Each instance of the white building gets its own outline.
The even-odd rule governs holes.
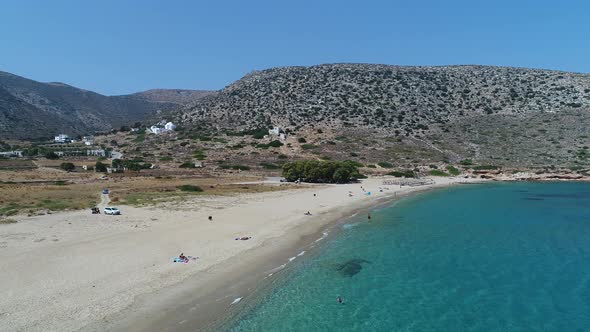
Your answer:
[[[86,152],[87,156],[93,156],[106,157],[106,151],[103,149],[96,149],[92,150],[87,150]]]
[[[176,125],[171,122],[168,122],[163,125],[165,127],[161,127],[162,123],[162,122],[159,123],[150,127],[149,131],[156,135],[161,134],[167,132],[173,131],[176,129]]]
[[[171,122],[167,122],[169,123],[166,123],[164,127],[166,131],[172,131],[176,129],[176,125],[175,125]]]
[[[0,157],[10,158],[13,157],[21,157],[23,156],[23,152],[19,150],[13,150],[15,151],[10,151],[0,152]]]
[[[83,139],[84,144],[88,146],[90,146],[94,144],[94,137],[92,136],[84,136]]]
[[[57,143],[69,143],[71,140],[69,136],[65,134],[60,134],[57,136],[55,136],[54,141]]]
[[[162,128],[159,127],[154,125],[150,127],[150,131],[154,134],[161,134],[162,132]]]
[[[269,136],[278,136],[280,140],[286,140],[286,133],[279,127],[273,127],[273,129],[269,129]]]

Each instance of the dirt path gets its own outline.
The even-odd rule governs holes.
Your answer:
[[[101,198],[100,203],[96,206],[101,209],[107,206],[111,202],[110,198],[108,194],[101,194]]]

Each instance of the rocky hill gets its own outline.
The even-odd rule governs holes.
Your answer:
[[[169,89],[154,89],[136,93],[129,95],[130,97],[147,100],[148,101],[166,103],[175,103],[181,105],[190,103],[215,93],[214,91],[200,90]]]
[[[90,134],[99,131],[105,131],[141,120],[159,110],[174,108],[183,103],[195,100],[208,93],[201,91],[179,90],[152,90],[142,93],[119,96],[105,96],[94,92],[76,88],[62,83],[44,83],[31,80],[5,72],[0,72],[0,139],[38,139],[51,137],[60,132],[72,135]]]
[[[182,122],[185,131],[214,130],[237,131],[278,125],[293,135],[314,136],[323,154],[346,158],[351,152],[364,158],[389,160],[408,163],[413,160],[433,161],[442,160],[456,161],[470,157],[480,162],[502,165],[570,165],[588,162],[585,152],[590,144],[590,75],[546,70],[503,67],[473,66],[409,67],[362,64],[332,64],[307,67],[275,68],[251,73],[217,93],[201,99],[173,113],[173,118]]]

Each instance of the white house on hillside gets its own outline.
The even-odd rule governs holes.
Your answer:
[[[65,134],[60,134],[54,138],[55,143],[69,143],[71,140],[69,136]]]
[[[154,134],[161,134],[162,132],[162,128],[158,127],[154,125],[150,127],[150,131]]]
[[[286,138],[286,133],[279,127],[273,127],[273,129],[269,129],[269,136],[278,136],[280,140],[285,140]]]
[[[88,146],[90,146],[94,144],[94,137],[92,136],[84,136],[83,139],[84,144]]]
[[[172,131],[176,129],[176,125],[175,125],[171,122],[169,122],[165,124],[165,130],[168,131]]]
[[[166,132],[173,131],[176,129],[176,125],[171,122],[166,122],[168,123],[165,123],[163,128],[159,126],[161,125],[161,123],[151,126],[149,130],[154,134],[161,134]]]

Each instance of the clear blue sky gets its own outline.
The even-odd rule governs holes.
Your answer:
[[[249,72],[276,66],[305,65],[340,62],[354,62],[408,65],[482,64],[543,68],[590,73],[590,1],[520,1],[516,0],[404,1],[320,1],[261,1],[253,0],[231,1],[166,1],[136,0],[64,1],[60,0],[16,1],[3,0],[0,4],[0,69],[40,81],[59,81],[105,94],[122,94],[154,88],[220,89]]]

